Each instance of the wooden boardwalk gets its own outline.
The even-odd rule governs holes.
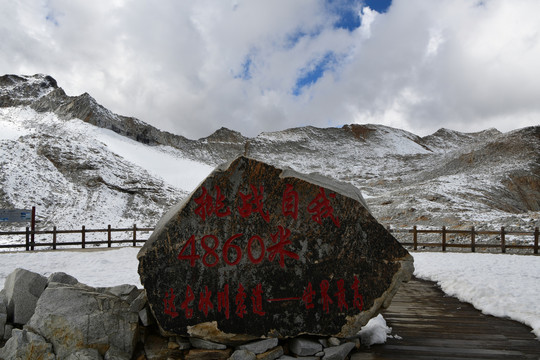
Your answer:
[[[540,342],[531,332],[531,328],[515,321],[484,315],[469,304],[461,302],[457,299],[446,295],[432,282],[414,278],[408,283],[403,285],[394,298],[391,305],[383,314],[388,326],[393,328],[392,335],[399,335],[402,339],[389,338],[385,344],[373,346],[353,355],[350,360],[382,359],[540,359]]]

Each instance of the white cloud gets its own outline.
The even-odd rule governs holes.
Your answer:
[[[223,125],[249,135],[301,125],[332,126],[354,122],[374,122],[401,127],[419,134],[426,134],[442,127],[472,132],[492,126],[504,130],[538,123],[540,112],[540,66],[540,24],[537,20],[540,3],[533,0],[488,0],[481,3],[468,0],[395,0],[387,13],[380,14],[351,0],[349,4],[361,18],[363,24],[354,31],[333,27],[336,17],[323,2],[314,0],[289,1],[203,0],[195,2],[161,1],[157,4],[146,1],[74,0],[22,1],[0,0],[0,73],[49,73],[72,95],[88,92],[104,105],[116,112],[137,117],[156,126],[193,138],[206,136]],[[316,82],[305,86],[297,96],[293,93],[299,77],[303,76],[327,54],[333,54],[333,62]]]

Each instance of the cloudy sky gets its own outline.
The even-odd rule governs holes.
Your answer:
[[[540,1],[534,0],[212,0],[91,0],[0,0],[0,74],[50,74],[70,96],[88,92],[100,103],[116,113],[136,117],[159,128],[195,139],[208,135],[223,126],[253,137],[261,132],[307,125],[327,127],[353,123],[376,123],[401,128],[424,136],[442,127],[469,132],[495,127],[502,131],[540,124]]]

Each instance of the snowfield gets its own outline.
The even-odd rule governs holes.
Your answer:
[[[513,319],[532,327],[534,333],[540,340],[540,257],[532,256],[497,254],[425,253],[414,252],[415,276],[437,282],[445,293],[472,304],[486,314]],[[140,248],[117,248],[108,250],[67,250],[9,253],[0,253],[0,288],[3,288],[5,279],[13,270],[19,267],[47,276],[54,272],[64,272],[76,277],[80,282],[96,287],[105,287],[123,284],[132,284],[142,288],[137,271],[138,263],[136,256]],[[379,343],[389,331],[383,319],[375,317],[369,327],[369,338],[364,342]]]

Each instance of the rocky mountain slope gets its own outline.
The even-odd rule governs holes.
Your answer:
[[[162,131],[134,118],[117,115],[101,106],[88,94],[73,97],[66,95],[53,78],[44,75],[24,76],[7,75],[0,77],[0,208],[37,206],[41,227],[49,228],[54,224],[62,228],[77,226],[129,226],[134,223],[143,226],[153,226],[168,207],[188,194],[217,164],[243,154],[277,165],[290,167],[304,173],[315,172],[351,183],[361,189],[373,213],[383,224],[398,227],[415,225],[463,227],[482,225],[494,228],[501,225],[529,229],[540,225],[540,126],[526,128],[503,134],[494,129],[468,134],[442,129],[424,138],[402,130],[379,125],[348,125],[341,128],[304,127],[262,134],[249,139],[237,132],[223,128],[208,137],[194,140]]]

